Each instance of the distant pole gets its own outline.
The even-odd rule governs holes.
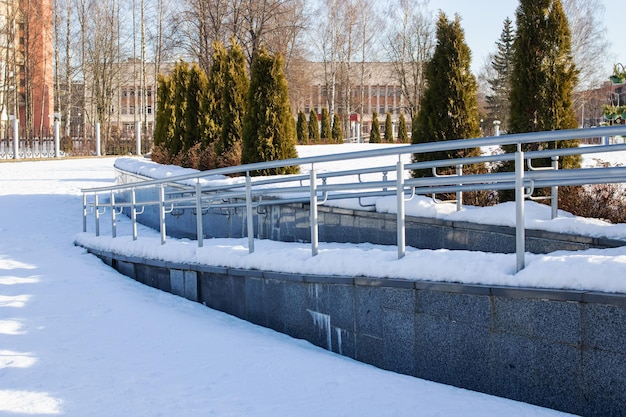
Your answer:
[[[501,122],[498,120],[494,120],[493,125],[494,123],[494,132],[495,130],[494,136],[500,136],[500,126]]]
[[[136,121],[135,125],[136,145],[136,153],[138,156],[141,155],[141,121]]]
[[[96,152],[96,156],[101,156],[101,146],[100,127],[100,123],[96,121],[95,126],[95,132]]]
[[[54,141],[55,147],[55,156],[56,158],[60,158],[60,124],[56,117],[53,122]]]
[[[12,120],[13,134],[13,145],[14,159],[19,159],[19,122],[18,120],[15,116]]]

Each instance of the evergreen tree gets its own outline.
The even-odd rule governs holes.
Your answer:
[[[308,129],[309,142],[313,143],[320,143],[320,133],[318,117],[316,111],[312,109],[309,114]]]
[[[182,61],[176,65],[172,74],[173,82],[173,95],[174,131],[170,151],[173,156],[177,155],[183,151],[183,139],[186,135],[186,123],[185,115],[187,108],[187,104],[186,100],[187,94],[187,89],[189,70],[189,65]]]
[[[479,117],[476,98],[477,84],[470,67],[471,59],[471,52],[465,41],[464,34],[460,24],[460,19],[458,14],[453,21],[448,21],[444,13],[440,13],[436,29],[437,42],[432,59],[428,63],[425,71],[427,86],[420,109],[413,123],[412,143],[416,144],[449,140],[480,137]],[[472,148],[461,151],[457,150],[415,154],[413,160],[417,162],[476,156],[480,154],[480,148]],[[464,167],[465,172],[482,172],[486,169],[483,164]],[[417,177],[433,175],[430,169],[414,171],[413,175]],[[451,167],[446,170],[438,170],[443,174],[455,173],[455,168]]]
[[[371,127],[369,143],[381,143],[380,126],[378,118],[378,113],[374,112],[372,116],[372,123]]]
[[[298,111],[298,116],[296,128],[297,132],[297,140],[299,144],[309,144],[309,126],[305,115],[302,111]]]
[[[339,143],[343,143],[343,132],[340,119],[337,113],[335,113],[333,117],[332,134],[332,143],[339,144]]]
[[[384,138],[385,142],[394,143],[392,118],[390,112],[386,113]]]
[[[221,136],[222,124],[222,104],[224,91],[225,87],[224,82],[227,63],[227,53],[222,43],[214,41],[213,46],[212,64],[208,76],[208,85],[204,109],[207,119],[207,130],[206,135],[203,141],[203,147],[214,146],[219,140]]]
[[[225,154],[234,154],[238,155],[241,144],[243,132],[243,124],[246,105],[246,99],[248,95],[249,83],[246,71],[246,59],[242,49],[238,44],[233,43],[228,50],[224,75],[224,88],[222,94],[221,112],[222,126],[220,137],[215,149],[216,155],[219,161],[217,167],[236,162],[238,158],[229,157]]]
[[[187,84],[185,90],[185,96],[186,110],[184,114],[184,121],[185,127],[182,138],[182,151],[185,152],[194,147],[197,143],[201,143],[202,139],[206,133],[206,119],[203,110],[208,83],[206,75],[197,64],[193,64],[188,70],[187,79]]]
[[[243,133],[242,164],[259,162],[297,158],[295,124],[289,100],[287,83],[283,70],[283,61],[280,55],[270,56],[264,47],[260,47],[253,59],[251,71],[251,77]],[[299,169],[295,166],[251,172],[251,175],[267,175],[297,173]]]
[[[324,107],[322,110],[321,123],[321,130],[320,134],[321,140],[326,141],[327,141],[331,140],[332,136],[332,132],[330,122],[330,118],[328,110]]]
[[[513,51],[513,44],[515,35],[512,21],[507,17],[504,22],[503,28],[500,38],[496,43],[497,47],[497,52],[492,59],[491,66],[494,71],[494,78],[487,80],[491,90],[491,94],[486,96],[488,115],[489,120],[499,120],[501,123],[501,129],[507,130],[510,108],[511,73],[512,69]]]
[[[522,133],[576,128],[577,124],[573,107],[573,91],[576,85],[578,72],[573,61],[569,26],[560,0],[521,0],[516,13],[517,32],[515,36],[510,96],[511,100],[509,127],[511,133]],[[543,149],[578,146],[577,141],[555,141],[523,145],[522,150],[527,151]],[[559,169],[579,167],[581,163],[581,157],[577,155],[559,158]],[[499,192],[501,200],[513,199],[513,192]],[[549,166],[551,161],[547,159],[534,161],[534,166]],[[509,162],[500,167],[502,171],[514,171],[514,164]],[[515,152],[515,146],[510,145],[503,147],[506,152]]]
[[[171,77],[158,74],[158,80],[157,101],[158,105],[155,117],[154,143],[155,147],[159,147],[163,150],[169,152],[170,147],[173,136],[174,116],[172,82]]]
[[[401,143],[408,143],[409,141],[407,128],[406,121],[405,117],[403,113],[400,113],[398,125],[398,134],[397,141]]]

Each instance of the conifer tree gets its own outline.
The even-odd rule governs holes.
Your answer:
[[[384,138],[385,142],[394,143],[392,118],[390,112],[386,113]]]
[[[327,141],[331,140],[332,136],[332,132],[330,122],[330,118],[328,110],[325,106],[322,110],[321,121],[321,129],[320,136],[322,141]]]
[[[155,146],[168,153],[170,148],[171,142],[173,137],[174,115],[172,83],[171,77],[160,74],[158,76],[157,104],[158,103],[155,119],[154,142]]]
[[[489,119],[501,121],[501,130],[507,131],[510,108],[511,75],[513,55],[513,44],[515,35],[512,21],[507,17],[504,22],[504,25],[499,39],[496,43],[497,47],[497,52],[494,56],[491,62],[491,66],[494,72],[494,78],[487,80],[491,90],[491,94],[486,96],[488,114]]]
[[[283,61],[280,55],[271,56],[262,45],[255,54],[252,64],[250,85],[244,123],[243,136],[242,164],[249,163],[297,158],[295,122],[293,117],[289,100],[287,83],[283,70]],[[286,167],[255,171],[250,175],[267,175],[295,173],[300,170],[297,166]]]
[[[513,133],[522,133],[576,128],[577,124],[573,107],[573,91],[576,85],[578,73],[573,60],[571,48],[571,36],[568,23],[560,0],[521,0],[516,15],[517,32],[515,36],[511,85],[509,131]],[[556,141],[523,145],[522,151],[578,146],[577,141]],[[559,169],[580,167],[581,156],[564,156],[559,159]],[[513,193],[505,191],[499,193],[501,200],[513,199]],[[547,159],[534,161],[534,166],[549,166],[551,161]],[[511,163],[506,163],[501,167],[501,171],[513,171],[515,166]],[[515,146],[503,146],[505,152],[515,152]]]
[[[203,141],[203,147],[214,146],[220,138],[222,127],[222,105],[224,89],[224,81],[227,63],[227,54],[226,50],[221,42],[213,42],[212,64],[208,76],[208,89],[204,109],[206,114],[208,127],[206,135]]]
[[[308,122],[307,122],[305,114],[301,111],[299,111],[298,116],[296,128],[297,132],[297,140],[299,144],[308,144],[309,142]]]
[[[337,113],[335,113],[333,117],[332,134],[332,143],[339,144],[339,143],[343,143],[343,130],[341,126],[341,122],[339,117]]]
[[[471,52],[466,43],[458,14],[453,21],[449,21],[443,12],[439,14],[436,32],[437,42],[432,59],[427,65],[426,70],[427,88],[424,94],[421,107],[413,123],[412,143],[416,144],[449,140],[473,138],[480,136],[480,129],[476,95],[477,83],[471,72]],[[472,148],[462,151],[445,151],[415,154],[413,158],[415,162],[476,156],[480,154],[480,148]],[[482,164],[463,167],[466,172],[481,172],[486,169]],[[419,170],[412,173],[417,177],[433,175],[431,170]],[[438,170],[443,174],[453,173],[456,169],[452,167],[445,170]]]
[[[371,127],[369,143],[381,143],[380,126],[378,118],[378,113],[374,112],[372,116],[372,125]]]
[[[197,64],[193,64],[188,68],[187,81],[185,91],[185,106],[184,121],[185,127],[182,138],[182,151],[185,152],[194,147],[197,143],[201,143],[202,139],[205,135],[207,125],[205,115],[203,112],[208,81],[206,75]]]
[[[308,131],[309,141],[312,143],[320,143],[320,134],[318,116],[315,110],[311,109],[309,115],[308,127]]]
[[[249,83],[246,71],[246,59],[242,49],[237,43],[234,42],[228,50],[224,74],[224,88],[222,94],[221,112],[222,126],[220,137],[215,149],[218,160],[217,167],[237,162],[238,157],[226,156],[234,154],[238,155],[242,140],[244,115],[246,108],[246,100],[248,95]]]
[[[409,141],[407,128],[406,121],[405,117],[403,113],[400,113],[398,125],[398,136],[397,141],[401,143],[408,143]]]

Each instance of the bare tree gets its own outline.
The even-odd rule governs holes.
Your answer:
[[[406,109],[412,118],[419,109],[421,99],[425,86],[424,69],[432,54],[435,42],[435,35],[432,12],[428,11],[428,0],[422,0],[416,3],[406,0],[398,0],[396,7],[392,7],[389,16],[390,23],[386,46],[387,55],[394,66],[394,72],[401,89],[401,93],[406,102]]]

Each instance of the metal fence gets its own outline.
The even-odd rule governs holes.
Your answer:
[[[405,203],[417,195],[429,195],[437,193],[456,193],[458,202],[462,201],[462,193],[468,191],[495,190],[515,190],[516,212],[516,265],[519,272],[525,265],[524,201],[532,196],[536,189],[548,188],[552,190],[552,214],[556,217],[558,186],[626,182],[626,167],[605,167],[559,170],[556,162],[546,168],[534,168],[532,161],[546,158],[554,160],[569,155],[625,151],[625,144],[591,146],[523,152],[522,145],[541,142],[577,140],[626,134],[626,126],[555,131],[447,141],[363,151],[250,164],[195,173],[164,179],[155,179],[120,185],[83,190],[83,232],[87,231],[88,218],[93,215],[96,236],[100,234],[100,218],[108,211],[112,227],[112,236],[116,237],[116,217],[126,209],[131,218],[133,239],[137,239],[137,219],[148,206],[158,207],[161,243],[166,244],[166,216],[176,210],[191,209],[196,213],[197,245],[203,247],[202,213],[211,208],[246,208],[242,211],[247,227],[248,250],[254,252],[254,232],[253,221],[254,209],[265,205],[288,204],[296,202],[310,203],[310,236],[312,257],[318,254],[318,205],[334,199],[377,197],[395,195],[397,204],[397,242],[398,258],[405,256]],[[403,156],[437,151],[460,150],[477,147],[495,147],[504,145],[517,145],[517,152],[414,163],[403,163]],[[397,156],[397,163],[392,166],[378,166],[359,169],[318,172],[317,165],[327,162],[358,160],[381,156]],[[479,163],[497,164],[506,161],[514,162],[515,172],[497,172],[478,174],[463,174],[463,166]],[[252,178],[251,172],[289,166],[307,166],[311,167],[308,174]],[[456,175],[411,178],[410,171],[418,169],[430,169],[435,170],[450,166],[456,169]],[[242,175],[240,183],[220,185],[204,179],[215,175]]]

